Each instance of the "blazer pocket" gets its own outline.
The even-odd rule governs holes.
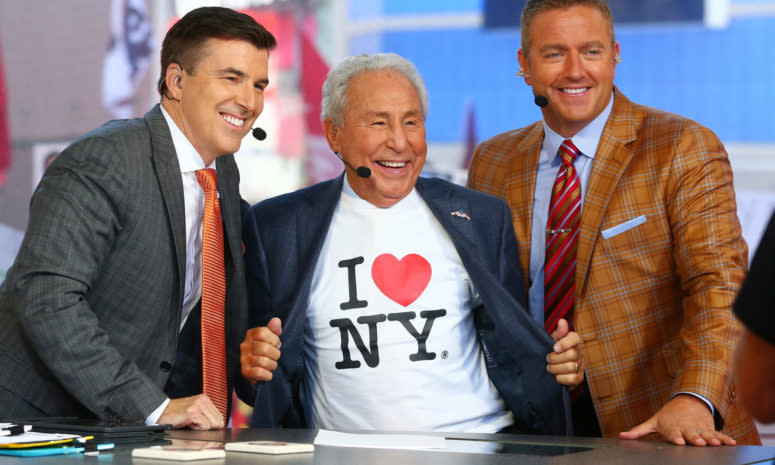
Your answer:
[[[602,238],[606,240],[611,238],[617,235],[627,231],[640,225],[646,222],[646,215],[642,215],[601,231]]]

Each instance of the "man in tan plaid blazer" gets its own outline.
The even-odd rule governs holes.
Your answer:
[[[528,0],[522,15],[522,47],[519,51],[520,73],[536,94],[547,97],[549,104],[542,108],[543,121],[493,137],[476,149],[467,180],[472,188],[504,198],[509,203],[520,248],[521,268],[530,289],[531,314],[538,319],[543,316],[543,240],[532,246],[544,231],[552,180],[558,171],[557,140],[572,139],[583,153],[573,162],[582,183],[582,207],[576,256],[574,324],[582,340],[587,391],[602,435],[633,439],[657,433],[674,444],[714,445],[729,444],[760,444],[756,427],[737,402],[730,367],[732,352],[741,327],[729,309],[747,268],[747,249],[737,217],[731,170],[723,145],[711,131],[688,119],[632,103],[613,85],[614,71],[619,59],[619,45],[615,40],[610,12],[604,0]],[[578,368],[569,362],[564,370],[567,374]],[[541,173],[552,171],[549,184]],[[554,153],[544,153],[554,140]],[[540,308],[533,308],[536,291]]]

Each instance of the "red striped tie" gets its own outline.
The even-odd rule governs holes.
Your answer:
[[[544,303],[545,329],[551,334],[555,329],[560,318],[566,318],[572,330],[575,292],[576,253],[581,209],[581,191],[579,177],[573,164],[579,152],[571,140],[567,138],[558,151],[562,162],[552,190],[547,226],[546,250],[544,276],[544,284],[545,288]]]
[[[225,299],[225,276],[222,217],[217,194],[217,172],[213,169],[203,169],[196,172],[198,182],[204,190],[205,196],[202,247],[202,287],[201,310],[201,327],[203,370],[203,391],[212,401],[226,420],[228,400],[226,373],[226,363],[224,327]]]

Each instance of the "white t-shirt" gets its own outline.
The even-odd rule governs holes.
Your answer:
[[[390,208],[378,208],[358,197],[345,181],[345,186],[316,266],[311,289],[304,336],[305,370],[302,393],[307,415],[315,427],[330,429],[363,429],[418,431],[494,432],[513,424],[513,417],[488,377],[471,310],[477,296],[466,271],[449,237],[428,207],[415,191]]]

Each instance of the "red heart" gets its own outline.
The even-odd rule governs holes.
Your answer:
[[[393,254],[382,254],[375,258],[372,267],[372,277],[379,290],[390,299],[405,307],[409,306],[413,302],[421,295],[426,288],[430,280],[432,272],[430,263],[424,258],[417,254],[409,254],[399,261]]]

